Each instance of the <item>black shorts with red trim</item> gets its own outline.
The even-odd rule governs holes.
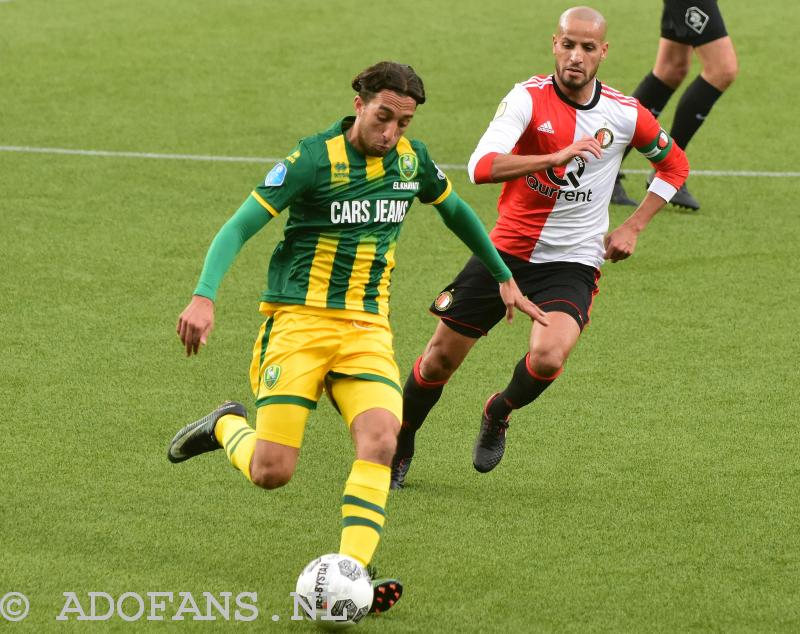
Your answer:
[[[588,324],[592,301],[598,290],[599,270],[585,264],[569,262],[532,263],[500,251],[500,255],[511,271],[521,291],[544,312],[563,311],[574,318],[581,330]],[[431,312],[453,330],[468,337],[478,338],[486,335],[505,315],[505,306],[500,298],[498,284],[480,260],[473,255],[453,282],[442,290],[430,307]]]
[[[673,41],[695,47],[708,43],[727,36],[727,31],[716,1],[712,0],[665,0],[661,22],[661,37]]]

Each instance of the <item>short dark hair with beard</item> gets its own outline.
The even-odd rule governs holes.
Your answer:
[[[383,90],[390,90],[404,96],[412,97],[418,105],[424,104],[426,99],[424,85],[421,79],[411,66],[389,61],[382,61],[364,70],[355,77],[352,82],[352,87],[359,95],[365,103],[370,101],[376,94]]]

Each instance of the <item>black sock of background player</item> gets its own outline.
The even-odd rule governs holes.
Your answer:
[[[396,453],[397,457],[411,457],[414,453],[414,445],[415,433],[419,430],[430,411],[438,401],[442,393],[446,381],[437,382],[427,381],[420,374],[419,366],[421,361],[421,356],[415,363],[413,368],[406,381],[403,392],[403,419],[401,429],[399,433]]]
[[[689,142],[710,112],[717,99],[721,96],[722,92],[702,78],[702,76],[698,76],[688,87],[681,97],[677,105],[670,135],[681,148],[685,150]]]
[[[674,90],[655,76],[651,71],[643,79],[632,94],[646,108],[657,118],[661,113],[674,92]],[[628,146],[624,152],[623,160],[631,150],[633,146]]]
[[[551,377],[541,377],[533,373],[529,365],[529,353],[516,364],[512,378],[506,389],[502,392],[488,404],[487,411],[492,418],[499,419],[504,419],[508,417],[512,409],[518,409],[534,401],[560,375],[561,370]]]

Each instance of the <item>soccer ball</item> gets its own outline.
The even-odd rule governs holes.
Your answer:
[[[317,624],[326,629],[335,629],[356,625],[369,611],[373,598],[373,590],[371,580],[365,568],[353,558],[339,554],[326,554],[310,562],[300,574],[297,581],[295,601],[308,619],[315,620]]]

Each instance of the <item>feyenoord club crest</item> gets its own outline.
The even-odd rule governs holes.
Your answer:
[[[595,139],[600,143],[602,149],[608,148],[613,142],[614,136],[611,130],[607,127],[603,127],[597,131],[594,135]]]
[[[661,128],[657,142],[657,146],[660,150],[666,148],[669,143],[669,137],[667,133]]]
[[[444,312],[452,305],[453,301],[453,296],[451,292],[447,291],[443,291],[439,295],[434,302],[434,306],[437,311]]]
[[[406,153],[400,155],[398,159],[398,165],[400,174],[403,180],[408,181],[412,180],[416,176],[418,169],[418,160],[415,154]]]
[[[263,382],[267,389],[272,389],[277,383],[281,373],[281,367],[278,365],[270,365],[265,369],[263,377]]]

